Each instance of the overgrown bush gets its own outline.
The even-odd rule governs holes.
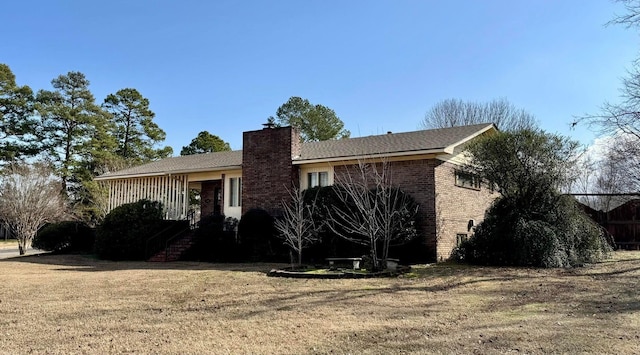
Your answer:
[[[532,202],[528,200],[526,210],[517,200],[502,198],[498,199],[487,212],[484,221],[478,225],[474,236],[460,245],[451,256],[455,259],[475,264],[532,266],[543,267],[565,267],[576,266],[600,260],[605,257],[611,249],[600,229],[577,206],[575,200],[569,196],[552,195],[545,200]]]
[[[64,221],[62,222],[49,224],[39,231],[32,243],[33,247],[41,250],[57,252],[91,252],[93,248],[95,237],[95,233],[93,229],[89,227],[86,223],[77,221]]]
[[[141,260],[145,258],[145,251],[146,241],[164,228],[162,203],[155,201],[151,201],[143,199],[137,202],[122,205],[112,210],[104,219],[103,223],[98,226],[96,234],[95,249],[96,254],[102,259],[121,260]]]

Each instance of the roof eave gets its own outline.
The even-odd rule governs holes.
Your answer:
[[[446,152],[446,148],[435,148],[433,149],[412,151],[408,151],[388,153],[369,154],[363,155],[344,156],[313,159],[304,159],[294,160],[291,164],[296,165],[319,163],[342,161],[355,160],[359,160],[376,159],[396,157],[409,156],[421,155],[434,154],[438,154]]]
[[[481,135],[490,130],[498,131],[495,125],[494,124],[490,124],[485,127],[462,139],[448,146],[446,149],[450,149],[451,151],[446,153],[452,154],[455,147],[463,144]]]
[[[238,170],[242,168],[241,165],[230,165],[230,166],[207,168],[191,169],[185,169],[172,171],[156,172],[149,173],[131,174],[112,175],[106,176],[99,176],[94,178],[94,180],[99,181],[113,180],[122,179],[137,178],[157,176],[162,176],[184,174],[204,172],[209,172],[229,170]]]

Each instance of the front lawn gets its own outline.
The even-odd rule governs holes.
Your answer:
[[[18,248],[18,243],[16,239],[0,239],[0,249],[13,248]]]
[[[484,268],[447,264],[417,266],[409,273],[397,278],[349,279],[328,280],[275,278],[265,276],[266,271],[284,265],[240,264],[109,262],[82,256],[43,255],[0,260],[0,353],[66,354],[71,353],[274,354],[480,353],[485,354],[523,353],[534,354],[559,353],[640,353],[640,252],[617,252],[611,261],[575,269]]]

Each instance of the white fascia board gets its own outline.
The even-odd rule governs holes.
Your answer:
[[[491,124],[466,137],[459,141],[452,144],[445,148],[445,152],[452,154],[454,151],[455,147],[456,147],[469,141],[481,135],[490,130],[498,131],[494,124]]]
[[[298,160],[294,160],[291,164],[296,165],[330,162],[360,160],[377,159],[395,157],[411,156],[420,155],[435,154],[444,153],[446,148],[438,148],[436,149],[425,150],[415,151],[410,151],[390,153],[373,154],[365,155],[347,156],[324,158],[318,159]]]
[[[95,177],[94,180],[99,181],[135,178],[148,177],[155,176],[178,175],[193,173],[204,172],[209,172],[229,170],[241,170],[243,166],[228,166],[224,167],[209,168],[191,169],[185,169],[173,171],[165,172],[139,173],[141,174],[127,174],[119,175],[101,176]]]

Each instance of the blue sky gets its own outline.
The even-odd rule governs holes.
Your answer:
[[[242,149],[242,131],[258,129],[290,96],[299,96],[334,109],[354,136],[417,130],[427,110],[447,97],[481,102],[503,97],[536,116],[545,130],[570,136],[588,145],[596,136],[584,128],[569,130],[573,116],[596,112],[603,101],[618,101],[620,82],[640,49],[637,32],[618,26],[603,26],[616,14],[625,12],[621,5],[607,0],[429,0],[205,1],[133,1],[38,1],[22,0],[3,3],[0,19],[3,31],[0,62],[10,65],[19,85],[51,90],[51,79],[71,71],[83,71],[99,104],[109,94],[126,87],[135,88],[150,100],[158,125],[168,133],[165,144],[173,147],[175,155],[203,129],[229,142],[233,149]]]

